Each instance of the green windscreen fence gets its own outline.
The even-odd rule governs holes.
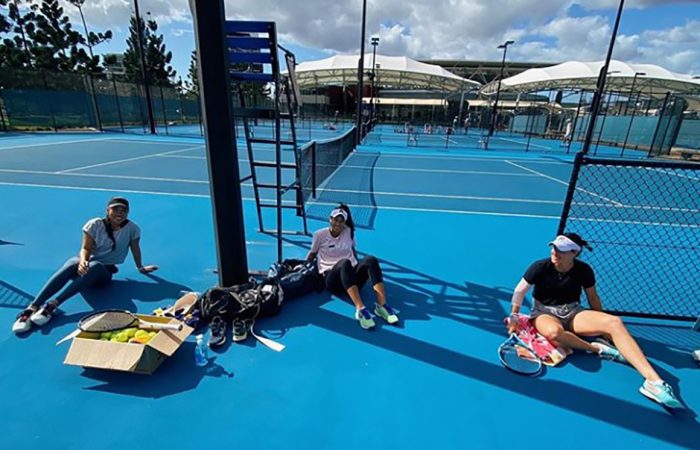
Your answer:
[[[87,74],[4,68],[0,73],[0,130],[13,131],[95,129],[142,133],[149,132],[148,119],[148,107],[143,84],[125,81],[122,77],[103,74]],[[183,91],[171,86],[150,86],[152,110],[158,133],[190,135],[202,135],[199,99],[195,93]]]
[[[592,265],[596,274],[596,287],[601,296],[604,309],[619,314],[689,320],[697,318],[700,312],[700,164],[671,161],[645,160],[618,160],[588,157],[579,153],[576,158],[571,180],[558,232],[576,232],[591,243],[593,251],[584,250],[580,258]]]

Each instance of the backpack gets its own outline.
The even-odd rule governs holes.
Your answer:
[[[279,313],[284,299],[283,289],[272,279],[266,279],[259,283],[252,279],[249,282],[229,287],[215,287],[208,290],[203,294],[199,302],[200,318],[207,322],[211,321],[216,315],[227,321],[240,320],[254,320],[259,317],[273,316]]]
[[[280,263],[276,262],[272,264],[268,272],[268,277],[277,280],[283,290],[286,299],[291,299],[299,297],[315,291],[320,291],[322,287],[316,263],[297,259],[286,259]]]

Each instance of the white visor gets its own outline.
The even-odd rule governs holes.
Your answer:
[[[331,218],[335,218],[337,216],[342,216],[344,221],[347,221],[347,213],[343,209],[337,208],[333,210],[332,211],[330,215]]]
[[[580,246],[573,241],[567,237],[562,235],[560,235],[555,238],[555,240],[551,241],[548,245],[556,247],[560,252],[579,251],[583,250]]]

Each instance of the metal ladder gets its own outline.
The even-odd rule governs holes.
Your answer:
[[[276,26],[274,22],[243,21],[226,21],[225,26],[229,61],[230,65],[229,74],[238,95],[238,105],[234,105],[234,116],[242,121],[250,167],[250,175],[241,179],[241,184],[251,179],[253,188],[258,217],[259,230],[264,233],[275,234],[277,238],[277,253],[278,261],[282,260],[282,234],[308,235],[307,220],[304,205],[301,181],[301,154],[298,146],[290,82],[288,77],[283,80],[280,73],[278,47],[294,60],[292,54],[278,45],[277,41]],[[254,85],[266,85],[270,82],[274,87],[274,100],[272,108],[249,107],[246,101],[245,82]],[[282,229],[282,209],[294,209],[303,222],[303,231],[290,231]],[[255,137],[250,121],[260,119],[274,120],[274,129],[272,137]],[[275,153],[274,161],[256,159],[254,149],[260,145],[274,145]],[[277,229],[273,230],[264,227],[262,212],[264,208],[275,208],[277,215]],[[275,168],[275,183],[259,182],[257,170],[261,168]],[[290,148],[294,153],[294,163],[282,162],[282,148]],[[294,170],[294,181],[286,186],[282,182],[282,170]],[[261,198],[261,190],[274,190],[276,195],[274,204]],[[282,196],[288,191],[295,191],[295,204],[282,204]],[[288,121],[292,139],[282,139],[282,120]],[[281,113],[281,96],[283,92],[286,97],[287,112]],[[270,65],[270,71],[265,71],[265,65]]]

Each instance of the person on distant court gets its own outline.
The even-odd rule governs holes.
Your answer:
[[[342,203],[330,212],[329,227],[318,230],[313,235],[311,249],[307,256],[308,262],[316,259],[318,270],[327,290],[336,295],[340,296],[347,294],[356,307],[355,318],[359,321],[361,328],[368,329],[373,328],[375,324],[371,314],[365,306],[360,295],[360,290],[369,279],[376,296],[377,301],[373,312],[390,324],[396,324],[399,320],[397,311],[387,304],[382,272],[377,259],[373,256],[367,256],[358,262],[356,250],[355,227],[349,207]]]
[[[511,315],[507,323],[509,333],[516,331],[516,320],[514,315],[519,313],[524,298],[529,289],[534,286],[533,303],[530,316],[537,331],[553,343],[567,351],[581,350],[596,354],[602,358],[620,362],[629,362],[645,379],[639,390],[645,396],[669,408],[684,409],[683,405],[675,396],[671,386],[661,379],[619,317],[602,312],[601,300],[597,292],[594,271],[590,266],[578,258],[585,247],[592,251],[591,246],[576,233],[565,233],[549,243],[551,249],[549,258],[536,261],[529,267],[516,287],[512,299]],[[582,307],[579,300],[584,290],[591,309]],[[591,343],[579,337],[603,337]]]
[[[567,145],[571,142],[572,138],[573,130],[573,125],[571,120],[567,120],[565,126],[565,131],[563,137],[562,145]]]
[[[87,288],[102,287],[108,284],[118,270],[117,265],[122,264],[130,249],[137,269],[144,274],[158,270],[156,265],[143,266],[140,245],[140,228],[133,222],[127,219],[129,211],[129,201],[122,197],[114,197],[108,202],[105,218],[92,218],[83,227],[82,244],[78,255],[68,259],[58,271],[54,273],[28,307],[19,314],[12,327],[13,332],[19,334],[29,331],[33,325],[42,326],[49,322],[60,305],[66,300]],[[52,300],[47,302],[51,297],[59,292],[69,281],[73,282]]]

